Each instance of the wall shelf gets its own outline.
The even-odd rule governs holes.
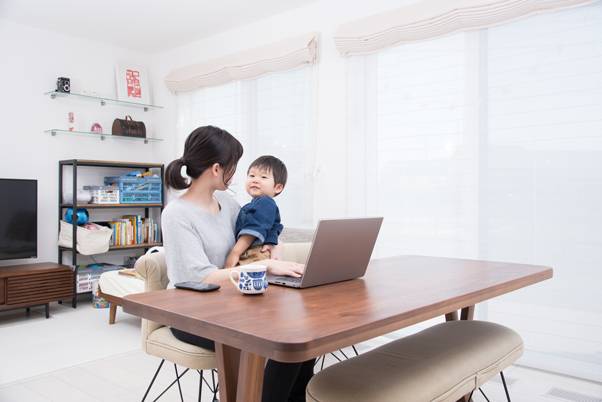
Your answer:
[[[77,94],[64,92],[51,91],[43,94],[49,96],[53,99],[57,98],[70,98],[72,99],[97,103],[104,107],[107,104],[130,107],[142,109],[146,112],[156,110],[164,108],[160,106],[144,104],[126,101],[122,101],[114,99],[97,97]]]
[[[124,140],[129,140],[142,142],[147,145],[150,142],[158,142],[163,141],[163,139],[153,138],[147,138],[124,136],[114,135],[106,133],[90,132],[74,131],[59,129],[51,129],[43,131],[46,133],[51,133],[52,136],[56,136],[57,133],[62,134],[80,136],[84,136],[100,138],[101,140],[105,140],[107,138],[112,138]]]

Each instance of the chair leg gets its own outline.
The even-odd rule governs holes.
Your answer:
[[[180,381],[179,382],[180,376],[178,375],[177,366],[174,362],[174,367],[176,376],[176,380],[178,384],[179,391],[181,399],[182,402],[184,402],[183,398],[183,394],[182,393]],[[189,370],[187,370],[181,375],[183,375]]]
[[[144,402],[155,380],[159,372],[160,371],[165,360],[163,359],[160,364],[149,386],[141,402]]]
[[[153,402],[155,402],[165,394],[176,382],[179,384],[179,379],[185,375],[189,370],[190,369],[187,369],[180,375],[157,397]],[[177,374],[177,370],[176,368],[176,372]]]
[[[200,370],[199,372],[200,376],[199,383],[199,387],[198,402],[201,402],[202,391],[203,381],[204,380],[203,375],[203,370]]]
[[[219,384],[215,382],[217,381],[215,379],[215,374],[218,372],[214,369],[211,370],[212,384],[213,386],[210,385],[208,381],[204,378],[203,371],[201,370],[197,370],[200,375],[199,396],[199,402],[201,401],[201,391],[203,382],[206,384],[209,389],[213,394],[213,400],[214,402],[218,401],[217,396],[217,395],[219,388]]]
[[[215,369],[211,371],[212,375],[213,391],[213,402],[219,402],[217,398],[217,394],[219,389],[219,383],[216,383],[215,376],[216,373],[217,375],[217,371]]]
[[[485,394],[480,387],[479,390],[483,396],[487,401],[488,402],[490,402],[486,395]]]
[[[356,348],[355,349],[355,345],[352,345],[352,347],[357,357],[358,355],[359,357],[359,354]]]
[[[111,325],[115,323],[116,313],[116,309],[117,305],[113,303],[110,303],[110,309],[109,324]]]
[[[472,396],[474,392],[474,391],[475,390],[471,391],[470,396],[469,394],[468,402],[472,402]]]
[[[504,388],[508,402],[511,402],[508,390],[503,373],[501,370],[500,373]]]

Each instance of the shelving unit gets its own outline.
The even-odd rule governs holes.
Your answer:
[[[45,96],[50,96],[51,99],[64,98],[80,101],[97,103],[103,106],[108,104],[133,108],[141,109],[145,112],[162,109],[163,107],[154,105],[144,104],[107,98],[103,98],[78,94],[54,91],[44,93]],[[113,135],[109,133],[104,133],[81,131],[74,131],[63,129],[51,129],[43,131],[54,136],[58,134],[65,135],[83,136],[100,138],[102,140],[109,138],[124,140],[137,141],[147,144],[150,142],[156,142],[163,141],[163,139],[155,138],[144,138]]]
[[[149,218],[149,212],[151,208],[160,208],[162,213],[164,206],[164,192],[161,198],[163,202],[159,203],[117,204],[76,204],[63,202],[63,171],[65,166],[73,166],[72,181],[72,186],[73,194],[77,194],[77,172],[79,167],[120,168],[129,168],[139,170],[151,171],[149,169],[160,169],[160,177],[164,178],[164,164],[158,164],[127,162],[100,161],[77,159],[59,161],[59,200],[58,204],[59,232],[60,230],[60,222],[63,218],[63,211],[69,208],[73,208],[73,213],[77,215],[77,209],[104,209],[127,208],[144,208],[144,214],[145,218]],[[58,262],[62,265],[63,257],[63,252],[67,251],[72,252],[72,265],[77,267],[77,258],[78,253],[76,249],[77,239],[77,226],[73,225],[72,240],[73,238],[72,248],[58,247]],[[109,252],[115,250],[138,249],[142,248],[146,249],[156,246],[161,246],[163,243],[150,243],[110,246]],[[77,268],[74,271],[74,287],[73,308],[76,308],[77,284]]]

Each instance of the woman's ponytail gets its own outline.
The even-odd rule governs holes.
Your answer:
[[[184,190],[190,187],[190,183],[181,174],[182,167],[186,165],[186,175],[193,179],[197,179],[206,169],[210,168],[216,163],[225,170],[224,183],[226,184],[235,172],[237,164],[243,153],[243,148],[241,143],[228,132],[219,128],[212,126],[204,126],[196,129],[186,138],[184,149],[184,156],[173,161],[167,167],[165,173],[165,183],[166,189]]]
[[[182,157],[171,162],[167,167],[165,171],[165,185],[167,189],[184,190],[190,187],[190,183],[182,176],[181,171],[184,164]]]

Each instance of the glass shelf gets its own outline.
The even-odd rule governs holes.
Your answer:
[[[113,99],[90,96],[63,92],[51,91],[43,94],[49,96],[53,99],[57,97],[62,97],[69,98],[86,101],[99,103],[101,106],[105,106],[105,104],[112,104],[116,105],[132,107],[142,109],[146,112],[152,110],[162,109],[163,107],[154,105],[150,105],[126,101],[122,101]]]
[[[56,136],[56,134],[64,134],[78,136],[98,137],[102,140],[105,140],[107,138],[112,138],[125,140],[129,140],[143,142],[147,144],[150,142],[158,142],[163,141],[163,139],[153,138],[145,138],[113,135],[107,133],[89,132],[73,131],[58,129],[51,129],[43,131],[49,134],[50,132],[52,136]]]

